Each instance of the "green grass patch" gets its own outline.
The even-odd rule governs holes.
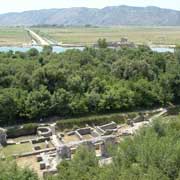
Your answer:
[[[2,154],[6,156],[7,157],[11,156],[15,154],[20,154],[28,152],[32,152],[33,151],[32,148],[33,148],[32,144],[28,143],[26,143],[22,144],[8,145],[4,147],[0,150],[0,154]]]
[[[49,147],[47,147],[45,142],[39,143],[34,144],[34,146],[40,146],[41,150],[42,149],[52,148],[53,146],[49,140],[48,144],[49,142]]]

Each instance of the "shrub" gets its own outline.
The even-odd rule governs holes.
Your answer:
[[[113,115],[97,116],[88,117],[82,118],[70,119],[66,119],[57,121],[57,126],[59,129],[72,128],[75,126],[83,127],[84,126],[87,124],[92,125],[101,125],[107,123],[111,123],[109,122],[113,121],[119,124],[120,124],[124,123],[127,119],[129,117],[127,117],[122,114],[115,114]],[[132,115],[135,116],[135,115],[136,114]]]
[[[38,126],[38,124],[34,123],[28,123],[30,124],[26,124],[20,127],[16,127],[18,126],[11,128],[10,127],[7,131],[7,136],[10,138],[14,138],[22,136],[31,135],[32,135],[36,134]]]

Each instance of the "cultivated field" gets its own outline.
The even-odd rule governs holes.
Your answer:
[[[27,30],[26,32],[23,28],[7,27],[0,27],[0,45],[3,46],[8,45],[12,46],[19,45],[17,46],[25,45],[29,44],[31,41],[31,39],[27,32]]]
[[[70,28],[33,28],[36,32],[42,36],[52,39],[56,40],[57,42],[61,42],[69,44],[73,43],[74,44],[91,44],[96,42],[100,38],[105,38],[109,41],[117,41],[121,39],[122,37],[126,37],[131,41],[136,42],[134,43],[157,44],[164,44],[162,45],[171,44],[179,44],[180,42],[180,27],[114,27],[88,28],[82,27],[72,28],[68,27]]]

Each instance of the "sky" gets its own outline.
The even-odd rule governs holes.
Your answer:
[[[102,8],[108,6],[126,5],[135,6],[156,6],[164,8],[168,8],[173,9],[180,10],[180,0],[0,0],[0,14],[10,12],[19,12],[29,10],[47,9],[52,8],[60,8],[79,7],[85,7],[98,8]]]

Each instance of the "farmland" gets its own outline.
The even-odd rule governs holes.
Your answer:
[[[29,44],[31,41],[31,39],[27,32],[22,28],[8,27],[0,27],[0,45],[3,46],[7,45],[14,46],[19,45],[17,46],[25,45]]]
[[[32,29],[42,36],[50,39],[54,39],[55,41],[64,43],[65,44],[82,44],[89,45],[95,43],[100,38],[106,38],[108,42],[109,41],[117,41],[121,39],[122,37],[126,37],[131,41],[142,44],[161,44],[165,45],[174,44],[179,44],[180,42],[180,27],[137,27],[133,26],[129,27],[99,27],[95,28],[91,27],[85,28],[87,27],[78,27],[56,28],[34,28]]]
[[[62,27],[64,28],[56,27],[46,27],[30,28],[35,32],[45,39],[51,40],[54,42],[66,44],[77,45],[91,45],[97,42],[98,38],[105,38],[109,41],[119,41],[123,37],[130,39],[128,40],[134,42],[137,44],[147,44],[149,45],[154,44],[167,45],[176,44],[180,44],[180,27],[146,27],[124,26],[122,27]],[[16,46],[31,45],[31,38],[26,30],[22,27],[0,27],[0,46]]]

